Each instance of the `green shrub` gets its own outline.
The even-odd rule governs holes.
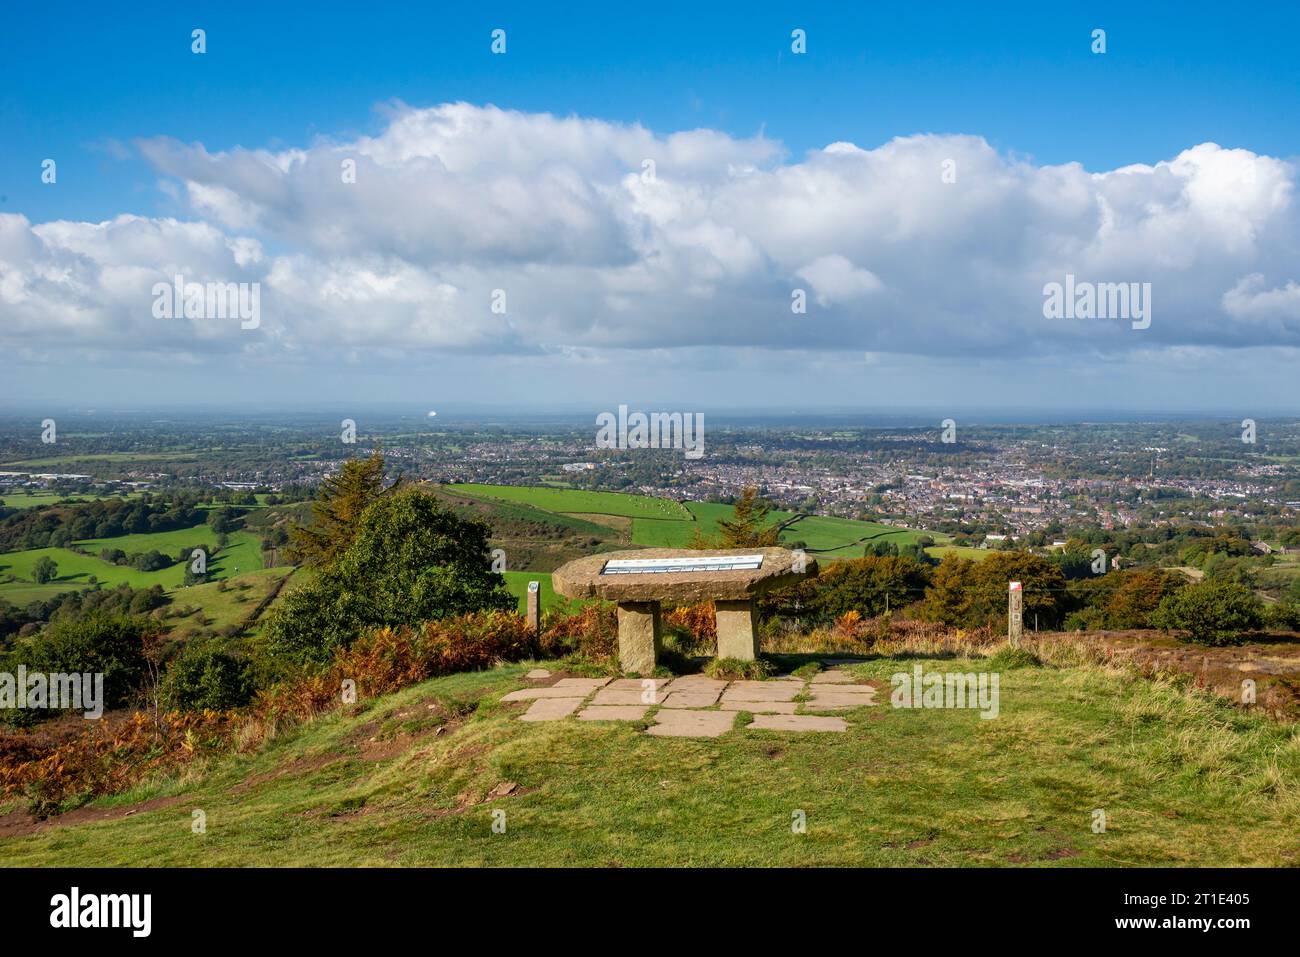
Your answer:
[[[334,562],[321,567],[309,582],[290,591],[266,622],[266,651],[272,658],[297,664],[326,664],[338,648],[345,648],[365,630],[377,627],[415,626],[426,621],[484,611],[513,609],[517,604],[500,576],[491,571],[488,546],[489,526],[478,520],[464,520],[441,506],[435,497],[416,487],[406,487],[386,495],[365,508],[357,535]]]
[[[1249,588],[1234,582],[1206,580],[1186,587],[1164,599],[1153,617],[1154,622],[1163,629],[1185,631],[1189,640],[1212,645],[1225,645],[1238,642],[1247,633],[1258,629],[1262,622],[1261,602]]]
[[[1288,631],[1300,631],[1300,603],[1283,601],[1263,607],[1263,623],[1268,629]]]
[[[32,578],[34,582],[42,584],[52,581],[57,577],[58,572],[57,563],[47,556],[43,556],[35,562],[32,569]]]
[[[1039,658],[1027,649],[1006,645],[990,656],[985,659],[984,663],[990,671],[1007,671],[1030,667],[1038,667],[1043,664]]]
[[[220,649],[210,648],[189,648],[169,664],[164,676],[162,694],[169,707],[184,711],[227,710],[244,706],[252,699],[254,688],[247,662],[235,658]]]
[[[147,619],[129,616],[93,613],[83,619],[57,619],[39,634],[19,644],[8,657],[3,670],[14,671],[22,664],[29,673],[103,673],[103,707],[108,710],[128,704],[147,676],[143,640],[153,633],[157,625]],[[12,723],[27,724],[52,712],[12,709],[3,713],[3,719]]]

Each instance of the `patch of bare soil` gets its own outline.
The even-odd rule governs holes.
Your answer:
[[[0,817],[0,839],[30,835],[54,827],[120,819],[174,805],[184,800],[179,796],[154,798],[134,805],[108,808],[84,807],[42,820],[24,810],[16,810]]]
[[[1293,721],[1300,719],[1300,634],[1280,634],[1234,646],[1212,647],[1188,643],[1159,631],[1104,631],[1082,634],[1079,639],[1105,651],[1113,661],[1130,663],[1148,672],[1177,672],[1193,676],[1196,684],[1233,701],[1238,706],[1261,710],[1275,719]],[[1255,704],[1249,704],[1243,701],[1244,679],[1255,681]]]

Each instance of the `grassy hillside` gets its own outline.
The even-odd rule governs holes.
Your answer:
[[[581,523],[584,531],[627,546],[689,548],[698,533],[708,540],[719,535],[718,522],[733,516],[731,505],[702,502],[679,502],[617,493],[553,488],[474,485],[468,484],[443,487],[448,494],[522,503],[535,513],[550,514],[553,521],[564,519]],[[921,532],[871,522],[820,516],[804,516],[781,533],[783,543],[803,542],[806,547],[828,558],[861,556],[866,542],[891,541],[901,544],[915,542]],[[795,513],[777,510],[771,512],[773,522],[785,522],[795,518]],[[485,515],[489,521],[510,523],[514,518],[508,515]],[[935,541],[947,541],[946,535],[934,534]],[[592,521],[602,515],[611,519],[605,522]],[[555,563],[544,567],[552,571]]]
[[[89,577],[93,575],[107,587],[126,583],[137,589],[160,585],[169,592],[182,586],[185,565],[180,563],[152,572],[145,572],[104,561],[96,555],[102,548],[120,548],[128,554],[156,549],[174,558],[181,548],[205,542],[214,546],[216,536],[206,524],[194,528],[169,532],[119,536],[114,538],[90,540],[79,544],[94,554],[85,555],[62,548],[31,549],[0,554],[0,575],[14,575],[22,581],[0,583],[0,596],[16,603],[34,587],[53,588],[55,593],[90,586]],[[237,531],[229,535],[228,545],[209,558],[209,573],[217,580],[262,568],[259,538],[249,532]],[[32,579],[32,567],[42,557],[50,557],[58,565],[58,577],[47,586],[36,586]]]
[[[41,491],[30,495],[9,493],[0,498],[0,505],[10,508],[23,509],[54,504],[66,500],[79,502],[90,501],[98,496],[80,495],[65,496],[57,493]]]
[[[532,505],[553,512],[604,514],[636,518],[652,518],[690,520],[690,515],[682,505],[672,500],[620,493],[541,487],[527,487],[488,485],[466,483],[447,487],[452,492],[474,496],[500,499]]]
[[[625,723],[518,722],[523,705],[500,703],[501,694],[523,685],[524,664],[437,679],[312,722],[260,751],[221,759],[87,809],[81,823],[49,825],[35,834],[0,839],[0,861],[11,866],[391,866],[395,865],[654,866],[970,866],[1290,865],[1300,863],[1296,829],[1300,806],[1300,739],[1295,731],[1174,685],[1092,665],[1002,670],[1000,717],[984,721],[974,711],[894,709],[885,704],[848,713],[847,734],[804,734],[736,729],[717,739],[654,738]],[[935,660],[879,659],[856,667],[860,675],[887,682],[890,674]],[[983,670],[984,660],[945,660],[944,670]],[[206,813],[206,834],[191,833],[192,810]],[[493,810],[506,811],[506,833],[492,832]],[[1094,809],[1107,813],[1105,833],[1092,832]],[[806,814],[807,834],[792,833],[794,812]]]
[[[926,549],[927,554],[940,559],[950,556],[954,556],[979,561],[994,553],[990,550],[975,547],[948,545],[937,545]]]
[[[164,609],[161,618],[176,638],[189,638],[204,632],[216,632],[228,627],[245,623],[288,575],[290,569],[261,569],[222,580],[184,588],[177,593],[173,604]]]

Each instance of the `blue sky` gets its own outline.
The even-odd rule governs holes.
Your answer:
[[[1043,403],[1059,393],[1086,393],[1088,407],[1203,408],[1205,390],[1186,388],[1189,374],[1246,385],[1248,403],[1291,409],[1300,395],[1276,384],[1293,366],[1300,335],[1294,169],[1300,123],[1300,4],[1231,8],[1183,3],[833,4],[541,4],[139,3],[9,5],[0,24],[0,215],[22,216],[6,269],[24,294],[6,303],[0,280],[0,330],[20,346],[9,395],[82,390],[87,399],[117,390],[137,401],[189,381],[242,381],[257,389],[301,393],[329,367],[360,394],[419,395],[433,368],[461,388],[495,375],[503,405],[541,391],[563,404],[581,403],[573,370],[610,402],[695,391],[706,404],[760,374],[801,402],[822,388],[855,389],[865,364],[864,402],[881,402],[925,375],[941,379],[955,401],[979,382],[990,406],[1016,400],[999,360],[998,316],[1024,311],[1043,283],[1071,270],[1119,281],[1154,279],[1164,314],[1147,339],[1061,335],[1030,315],[1031,367],[1015,372]],[[417,236],[429,223],[384,230],[377,197],[369,220],[338,212],[356,238],[350,246],[321,228],[334,214],[308,180],[269,183],[248,168],[298,149],[321,156],[399,137],[402,125],[460,102],[507,111],[506,118],[471,114],[500,128],[477,141],[533,148],[538,130],[530,116],[576,117],[594,142],[590,163],[555,142],[535,146],[560,185],[582,179],[569,208],[618,187],[610,167],[633,155],[638,124],[667,152],[671,135],[701,129],[726,141],[701,160],[692,150],[674,152],[689,183],[671,202],[704,195],[711,213],[688,223],[638,197],[565,211],[540,209],[527,242],[496,232]],[[77,310],[129,270],[223,269],[200,253],[154,261],[119,237],[98,253],[90,226],[126,214],[146,218],[159,234],[142,245],[173,246],[163,219],[211,226],[230,244],[255,241],[273,313],[256,348],[209,337],[142,344],[128,317],[106,308],[70,321],[54,348],[26,332],[39,285],[73,266],[89,273],[67,308]],[[760,168],[790,191],[777,217],[816,180],[833,195],[960,152],[965,190],[981,186],[955,223],[940,222],[927,196],[901,192],[894,208],[863,207],[892,225],[840,223],[809,231],[806,254],[744,216],[744,193],[719,189],[710,170]],[[275,303],[330,282],[413,287],[447,291],[450,312],[423,318],[424,339],[363,331],[329,337],[308,304],[276,326]],[[663,320],[691,306],[644,290],[655,281],[627,268],[692,258],[703,243],[717,268],[670,280],[673,293],[708,282],[709,312],[759,315],[752,337],[721,319],[703,336]],[[482,329],[458,338],[447,330],[469,328],[464,304],[504,283],[522,292],[500,343]],[[486,148],[454,172],[461,189],[500,194],[516,187],[528,163],[498,161]],[[793,337],[774,327],[791,284],[812,284],[826,321]],[[448,162],[445,130],[410,156],[374,160],[394,191],[411,188],[401,163]],[[1150,251],[1151,242],[1199,229],[1224,244]],[[1121,179],[1097,186],[1087,177],[1133,164],[1156,170],[1137,187]],[[853,143],[865,171],[843,173],[828,144]],[[1219,146],[1173,168],[1179,194],[1158,167],[1205,143]],[[927,279],[906,268],[953,235]],[[1103,220],[1117,210],[1124,239],[1097,255],[1098,239],[1116,234]],[[490,54],[490,31],[507,30],[508,55]],[[58,185],[41,183],[40,163],[57,157]],[[964,297],[977,299],[982,316],[955,321]],[[207,54],[190,53],[190,30],[207,30]],[[807,30],[808,53],[791,54],[791,29]],[[74,239],[40,226],[59,219],[76,224]],[[1092,29],[1106,30],[1106,54],[1090,51]],[[893,138],[936,137],[892,154]],[[577,304],[556,303],[555,290],[579,289]],[[1245,180],[1261,186],[1257,202],[1240,199]],[[713,392],[698,372],[722,365]],[[981,215],[990,218],[987,244],[977,237]],[[155,387],[130,374],[145,367]]]
[[[40,219],[168,212],[146,164],[116,160],[107,144],[163,134],[215,148],[307,143],[316,135],[374,131],[374,104],[396,98],[421,106],[453,100],[634,122],[662,131],[710,127],[743,137],[763,129],[795,153],[845,139],[866,147],[915,132],[973,133],[1046,164],[1077,160],[1091,170],[1158,161],[1204,140],[1280,156],[1300,154],[1299,4],[1224,9],[1221,5],[1177,3],[818,4],[580,3],[567,4],[197,3],[54,3],[8,5],[0,38],[0,181],[6,209]],[[63,156],[61,189],[44,189],[34,172],[46,156]],[[793,27],[808,30],[810,55],[798,59],[788,52]],[[206,57],[191,56],[188,35],[196,25],[209,31]],[[506,28],[509,56],[489,55],[489,33]],[[1107,55],[1090,53],[1090,32],[1107,29]]]

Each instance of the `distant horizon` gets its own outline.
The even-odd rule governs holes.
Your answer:
[[[514,406],[445,406],[432,418],[417,405],[402,403],[335,403],[325,406],[280,404],[271,409],[262,404],[191,405],[177,404],[154,407],[97,408],[46,404],[0,406],[0,424],[7,419],[52,415],[122,420],[137,417],[173,418],[178,420],[244,417],[245,421],[276,421],[288,418],[331,421],[339,416],[374,415],[388,422],[399,420],[425,421],[431,430],[439,427],[482,424],[495,420],[523,423],[556,423],[594,427],[596,416],[605,411],[616,412],[618,407],[594,409],[558,406],[524,410]],[[687,409],[680,404],[629,404],[629,412],[695,412],[722,424],[745,423],[758,425],[783,421],[851,425],[854,419],[861,428],[910,428],[934,425],[953,415],[952,410],[935,407],[860,408],[827,406],[796,409],[736,407],[703,407]],[[1009,408],[962,408],[961,423],[975,426],[1038,425],[1136,424],[1170,422],[1238,421],[1238,414],[1207,410],[1111,409],[1038,409],[1032,412]],[[1264,409],[1247,416],[1260,421],[1300,420],[1300,411]]]

